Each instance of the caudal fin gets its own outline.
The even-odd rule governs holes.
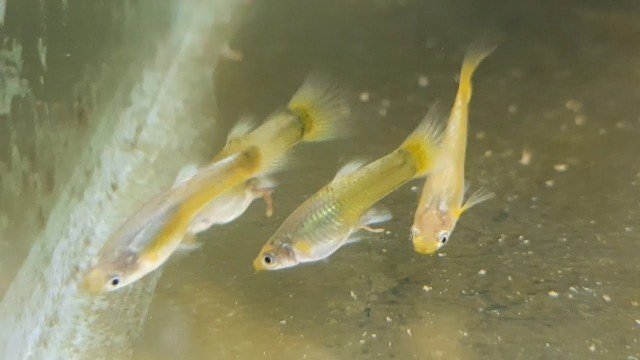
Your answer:
[[[472,94],[472,77],[479,64],[496,49],[498,40],[489,37],[477,40],[468,48],[465,54],[461,70],[458,91],[456,97],[456,101],[465,104],[469,104]]]
[[[442,107],[439,102],[435,102],[432,106],[422,121],[409,137],[403,142],[399,149],[405,151],[412,157],[415,162],[416,171],[415,178],[424,176],[432,170],[438,155],[439,146],[442,138],[442,127],[438,124],[438,120],[444,117]]]
[[[293,113],[301,120],[303,127],[303,140],[309,142],[316,142],[345,137],[349,132],[349,128],[346,121],[350,114],[350,110],[344,92],[339,89],[329,80],[328,76],[315,72],[308,77],[299,89],[294,95],[287,106],[289,111]]]

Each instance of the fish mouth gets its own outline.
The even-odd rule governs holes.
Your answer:
[[[262,257],[260,256],[259,256],[255,258],[253,262],[253,267],[256,273],[258,273],[266,270],[266,268],[263,263],[262,261]]]
[[[429,255],[434,253],[438,250],[438,246],[436,242],[429,241],[425,241],[420,237],[416,237],[413,242],[414,250],[418,253],[425,255]]]

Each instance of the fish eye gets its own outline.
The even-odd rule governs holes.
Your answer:
[[[114,287],[118,286],[120,282],[120,278],[119,277],[115,277],[110,280],[110,285]]]
[[[439,237],[440,243],[444,245],[448,240],[449,234],[448,232],[442,232]]]
[[[275,259],[272,254],[267,254],[269,255],[264,256],[263,260],[266,265],[273,265],[271,264],[275,263]]]

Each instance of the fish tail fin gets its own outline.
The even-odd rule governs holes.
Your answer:
[[[464,104],[469,104],[472,94],[472,78],[475,71],[482,61],[496,49],[497,45],[497,39],[487,37],[476,41],[466,51],[461,68],[458,91],[456,97],[456,102],[461,102]]]
[[[307,142],[319,142],[343,137],[347,136],[350,130],[346,120],[350,114],[350,108],[347,102],[344,92],[336,87],[329,77],[318,72],[314,72],[307,78],[297,92],[294,94],[287,107],[289,111],[296,115],[302,124],[303,130],[303,140]]]
[[[415,163],[416,173],[413,178],[424,176],[432,170],[436,161],[439,151],[439,147],[442,137],[442,128],[438,123],[438,119],[443,118],[443,112],[439,102],[435,102],[432,106],[424,118],[418,126],[407,138],[402,144],[399,149],[409,155]]]

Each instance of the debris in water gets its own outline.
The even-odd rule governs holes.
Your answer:
[[[286,325],[286,320],[281,320],[279,323],[282,325]]]
[[[412,192],[417,192],[418,188],[417,186],[412,186],[411,189]]]
[[[513,114],[517,113],[518,109],[518,106],[515,104],[511,104],[510,106],[509,104],[508,111],[509,113]]]
[[[568,165],[566,164],[556,164],[555,166],[554,164],[554,169],[558,172],[564,172],[568,169]]]
[[[605,294],[601,297],[607,302],[610,302],[611,300],[610,296],[609,296]]]
[[[387,323],[388,322],[392,322],[392,320],[388,315],[386,318]]]
[[[359,96],[359,100],[362,102],[368,102],[370,96],[368,92],[362,92]]]
[[[353,290],[351,290],[350,294],[353,299],[356,300],[357,300],[357,297]]]
[[[527,149],[523,149],[522,151],[522,155],[520,159],[520,164],[524,165],[526,166],[530,164],[532,155],[530,151]]]
[[[569,99],[565,104],[565,108],[574,112],[578,112],[582,109],[583,105],[583,104],[576,100],[572,99]]]
[[[412,336],[412,333],[410,328],[407,328],[406,333],[410,336]]]
[[[554,180],[547,180],[546,182],[545,180],[545,185],[548,187],[553,187],[554,185]]]
[[[481,131],[480,131],[476,133],[475,138],[481,140],[479,139],[484,139],[486,135],[486,133]]]
[[[586,122],[586,117],[583,115],[577,115],[574,119],[576,125],[581,126],[585,124]]]
[[[493,153],[491,150],[487,150],[486,152],[485,150],[484,156],[487,157],[491,157]]]
[[[389,99],[382,99],[381,104],[382,107],[387,108],[389,107],[391,103]]]
[[[427,285],[425,285],[421,288],[426,292],[427,292],[433,289],[433,288]]]
[[[420,87],[425,87],[429,85],[429,81],[427,76],[422,75],[418,77],[418,83]]]
[[[595,344],[593,344],[589,346],[589,350],[592,352],[595,352],[596,349]]]
[[[479,270],[478,274],[481,275],[486,275],[486,270],[484,269],[480,269],[482,270]]]
[[[554,298],[558,298],[559,296],[559,294],[555,291],[549,291],[548,293],[549,297]]]

